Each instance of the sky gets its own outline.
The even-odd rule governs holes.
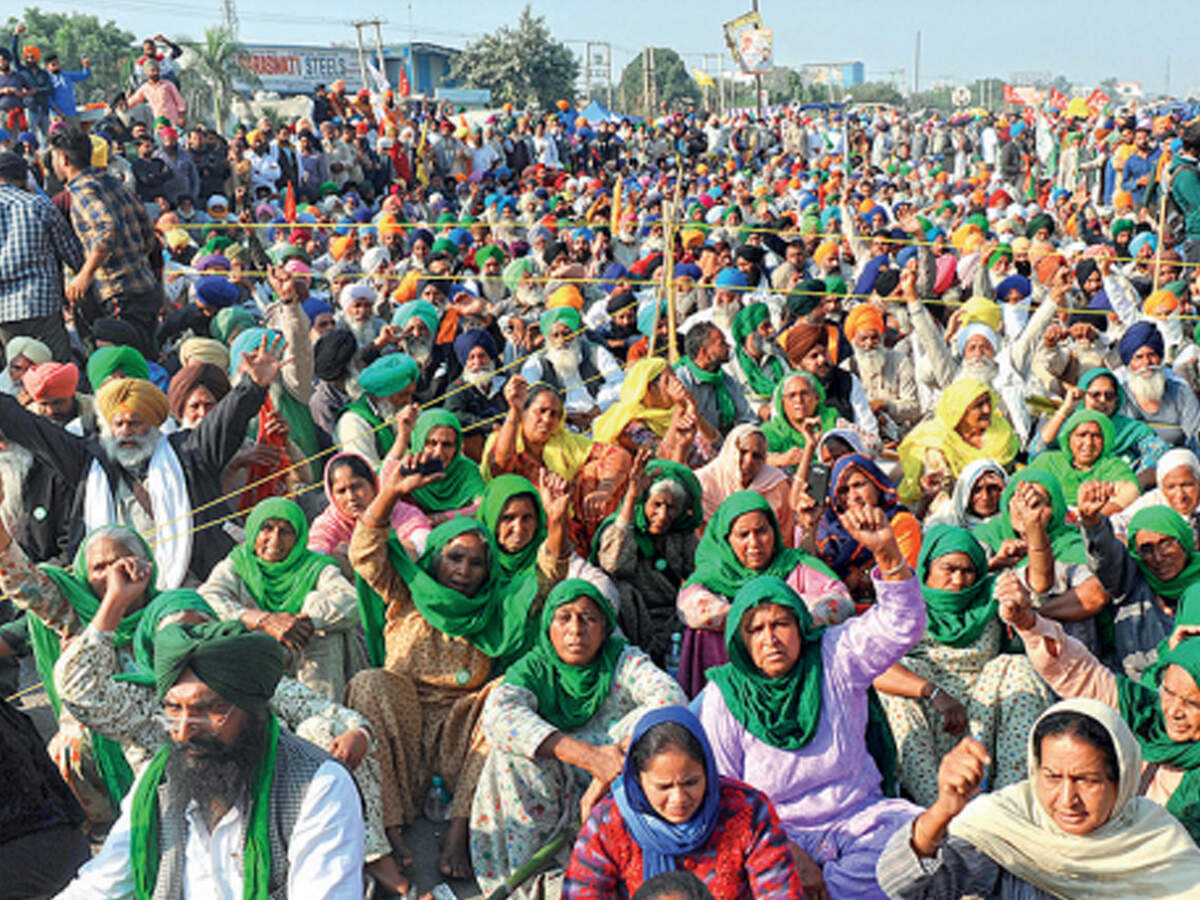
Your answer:
[[[924,90],[936,81],[963,83],[990,76],[1008,79],[1015,73],[1040,72],[1066,76],[1072,83],[1092,85],[1106,78],[1141,82],[1147,93],[1165,90],[1168,52],[1172,94],[1200,93],[1200,56],[1186,51],[1200,39],[1200,22],[1194,0],[1154,0],[1137,4],[1137,14],[1114,0],[1012,0],[1000,6],[974,0],[837,0],[831,3],[760,0],[764,23],[774,31],[775,64],[794,67],[815,62],[863,61],[868,80],[892,80],[892,71],[902,69],[905,86],[912,86],[916,32],[921,31],[920,85]],[[415,39],[461,47],[485,33],[516,21],[526,0],[356,0],[349,4],[331,4],[324,0],[237,0],[243,42],[323,44],[354,41],[349,19],[384,18],[384,43],[408,41],[410,14]],[[681,53],[690,67],[700,65],[700,54],[724,51],[720,24],[748,10],[751,0],[610,0],[573,2],[531,2],[534,14],[544,16],[554,36],[582,55],[587,40],[612,43],[614,79],[644,44],[670,47]],[[221,0],[109,0],[85,9],[140,35],[200,36],[206,26],[220,23]],[[34,0],[43,10],[70,11],[82,8],[70,0]]]

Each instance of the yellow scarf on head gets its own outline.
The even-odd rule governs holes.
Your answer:
[[[1020,450],[1020,440],[1002,414],[997,396],[987,385],[975,378],[961,377],[947,387],[938,402],[934,417],[918,425],[901,442],[898,451],[904,475],[899,491],[900,502],[908,504],[916,502],[921,496],[920,480],[927,450],[936,449],[944,455],[956,479],[969,463],[978,459],[991,459],[1006,467]],[[991,420],[980,448],[970,444],[956,431],[956,427],[972,404],[984,393],[990,394],[992,404]]]
[[[1035,785],[1039,776],[1031,731],[1028,748],[1029,779],[975,799],[950,823],[950,834],[967,841],[1013,875],[1057,897],[1096,900],[1122,900],[1133,897],[1176,898],[1194,897],[1200,881],[1200,852],[1181,823],[1158,804],[1137,795],[1142,769],[1140,746],[1129,727],[1113,708],[1092,699],[1076,699],[1057,703],[1044,712],[1038,721],[1058,712],[1071,711],[1084,714],[1106,728],[1116,750],[1119,772],[1118,798],[1108,821],[1088,835],[1077,836],[1063,832],[1040,804]]]
[[[593,436],[596,441],[616,445],[626,426],[633,421],[641,421],[660,438],[666,434],[674,412],[674,408],[652,409],[644,406],[644,399],[649,386],[667,367],[667,361],[660,357],[643,357],[627,368],[618,401],[593,422]]]
[[[588,438],[567,431],[564,424],[560,422],[543,449],[542,460],[546,468],[570,481],[577,475],[587,461],[594,442]],[[485,481],[489,481],[494,476],[490,468],[490,461],[499,431],[490,434],[485,444],[481,472]],[[519,427],[516,442],[516,452],[521,453],[525,451],[525,446],[522,433]]]

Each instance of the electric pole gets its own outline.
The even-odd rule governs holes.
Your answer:
[[[655,71],[654,48],[646,45],[643,49],[643,100],[646,119],[652,119],[657,104]]]
[[[239,23],[235,2],[235,0],[222,0],[222,11],[223,25],[226,31],[234,42],[238,41]]]
[[[919,87],[920,71],[921,39],[921,31],[917,30],[916,35],[914,67],[913,94],[917,94],[921,91]]]
[[[607,42],[598,42],[587,41],[585,47],[585,59],[584,72],[586,93],[588,101],[592,101],[592,88],[596,80],[604,78],[606,104],[610,110],[612,106],[612,57],[611,44]]]
[[[353,21],[348,24],[355,28],[357,53],[362,83],[362,87],[372,91],[374,84],[368,76],[366,58],[362,33],[364,27],[371,26],[375,27],[378,63],[381,74],[385,74],[383,56],[381,26],[385,20],[376,18],[370,19]]]

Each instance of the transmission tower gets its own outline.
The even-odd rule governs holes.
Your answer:
[[[226,30],[234,41],[238,41],[239,31],[239,23],[236,5],[236,0],[222,0],[222,11],[223,25]]]

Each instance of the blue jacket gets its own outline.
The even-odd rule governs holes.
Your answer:
[[[50,101],[51,108],[64,118],[77,116],[77,109],[74,84],[89,79],[92,74],[90,70],[74,71],[75,72],[62,71],[57,74],[51,74],[52,90]]]

